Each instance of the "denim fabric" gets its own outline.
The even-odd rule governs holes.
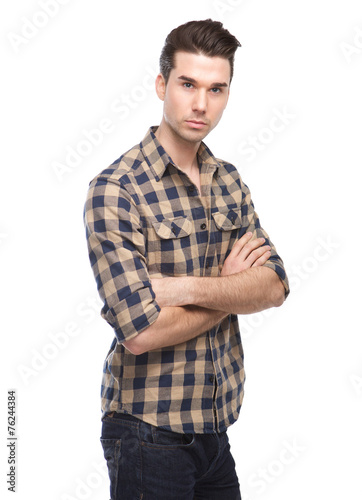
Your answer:
[[[107,462],[111,486],[111,500],[241,500],[238,480],[235,469],[235,463],[230,452],[230,446],[226,432],[209,434],[179,434],[153,426],[130,415],[116,413],[112,416],[103,417],[101,442]]]

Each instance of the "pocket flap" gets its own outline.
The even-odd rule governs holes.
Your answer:
[[[212,214],[215,223],[218,229],[221,230],[227,231],[240,228],[242,225],[241,208],[229,209],[228,208],[224,210],[221,210]]]
[[[180,238],[185,237],[190,235],[192,231],[192,221],[187,217],[181,216],[176,218],[168,219],[164,219],[160,222],[156,221],[152,222],[152,224],[158,236],[163,239],[169,239]]]

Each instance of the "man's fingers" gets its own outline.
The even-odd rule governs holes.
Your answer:
[[[247,259],[250,254],[258,248],[263,246],[265,242],[265,238],[257,238],[251,241],[250,240],[250,236],[247,242],[245,239],[243,242],[241,240],[245,237],[243,237],[233,246],[235,247],[236,245],[234,257],[235,256],[242,257],[242,258]]]
[[[229,255],[220,270],[221,275],[227,275],[242,271],[249,268],[263,265],[270,257],[270,246],[265,244],[265,238],[256,238],[252,240],[253,232],[248,232],[243,235],[234,245]]]
[[[234,256],[240,253],[240,252],[243,248],[250,240],[252,237],[252,232],[247,232],[234,244],[232,249],[230,253],[230,255]]]
[[[265,243],[265,238],[256,238],[256,239],[251,241],[247,243],[240,253],[243,252],[247,255],[251,253],[257,249],[262,248]]]
[[[265,245],[260,247],[259,247],[251,252],[250,253],[247,258],[244,259],[248,266],[252,267],[256,261],[265,255],[265,253],[269,252],[270,251],[270,247],[269,245]]]
[[[244,250],[245,258],[246,258],[248,254],[265,243],[265,238],[257,238],[251,241],[253,234],[252,232],[247,232],[234,244],[230,254],[235,257]]]
[[[256,267],[264,265],[270,257],[271,256],[271,252],[272,251],[268,250],[253,263],[251,267]]]

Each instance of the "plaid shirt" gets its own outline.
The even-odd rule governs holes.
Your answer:
[[[141,143],[123,155],[90,183],[85,209],[85,221],[90,260],[100,295],[104,302],[101,315],[114,328],[115,336],[105,361],[102,384],[102,409],[104,413],[113,411],[131,414],[149,423],[175,432],[188,433],[203,433],[222,432],[238,418],[244,391],[243,351],[236,315],[230,315],[215,327],[191,340],[175,346],[162,348],[134,356],[121,344],[144,330],[156,320],[160,310],[150,283],[150,277],[175,276],[219,276],[219,269],[235,242],[248,230],[266,238],[266,244],[271,245],[272,254],[265,266],[275,270],[284,284],[287,295],[289,290],[283,263],[259,222],[247,187],[241,180],[236,168],[230,164],[215,158],[205,144],[201,143],[198,153],[200,167],[202,198],[193,182],[172,161],[154,135],[156,128],[151,128]]]

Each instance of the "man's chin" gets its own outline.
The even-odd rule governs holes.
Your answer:
[[[193,129],[195,130],[191,130],[183,131],[183,132],[181,136],[185,141],[193,143],[201,142],[208,134],[209,133],[209,129],[201,130]]]

